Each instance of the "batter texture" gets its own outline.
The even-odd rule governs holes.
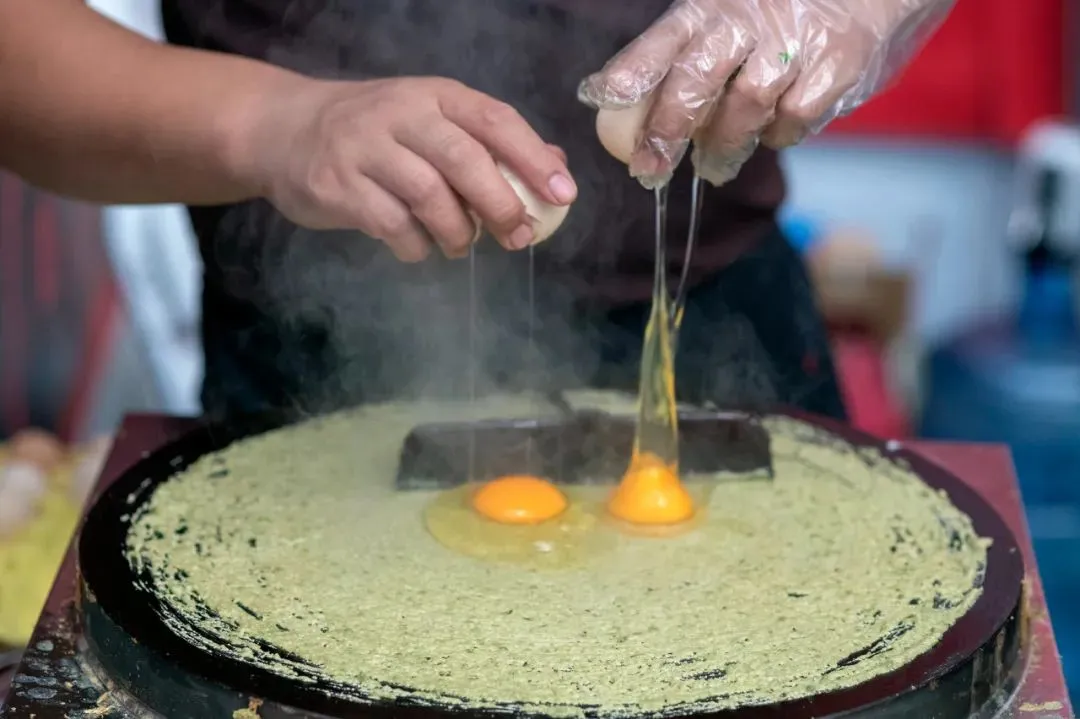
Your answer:
[[[871,451],[856,452],[811,426],[789,419],[770,420],[776,473],[774,481],[725,479],[713,489],[702,521],[685,533],[662,539],[622,533],[602,521],[596,527],[610,546],[590,561],[556,569],[482,559],[447,548],[429,535],[422,516],[436,494],[393,490],[400,441],[419,422],[466,418],[466,407],[443,404],[401,404],[366,407],[243,441],[200,461],[161,486],[132,523],[128,557],[168,607],[165,620],[188,641],[299,680],[329,683],[333,692],[372,701],[405,700],[470,708],[509,708],[555,716],[662,715],[774,702],[854,685],[898,667],[930,649],[979,595],[987,550],[966,516],[909,471]],[[521,416],[536,406],[518,398],[491,398],[472,412],[486,417]],[[589,392],[573,399],[577,405],[633,412],[631,398]]]

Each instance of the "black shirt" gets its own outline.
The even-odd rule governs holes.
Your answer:
[[[667,9],[667,0],[176,0],[163,0],[166,34],[172,43],[250,56],[316,76],[356,79],[427,75],[449,76],[514,105],[546,140],[565,148],[580,194],[562,230],[536,251],[534,297],[549,365],[588,362],[588,333],[579,331],[582,316],[649,299],[653,270],[653,200],[595,140],[595,113],[576,101],[576,86]],[[206,402],[209,408],[252,409],[265,405],[327,406],[415,391],[460,387],[466,324],[468,263],[433,258],[417,266],[398,263],[380,243],[353,233],[312,232],[292,226],[263,201],[190,210],[204,262],[204,337],[207,359]],[[708,192],[690,278],[696,283],[715,275],[772,229],[785,189],[775,154],[762,149],[751,160],[736,181]],[[505,253],[488,241],[477,257],[481,342],[489,356],[517,353],[524,333],[529,263],[523,253]],[[672,184],[669,258],[672,277],[680,274],[689,200],[688,162]]]

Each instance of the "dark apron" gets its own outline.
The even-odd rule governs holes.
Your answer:
[[[481,391],[525,387],[606,386],[633,389],[652,273],[652,200],[595,141],[593,113],[575,101],[575,86],[664,11],[666,0],[533,3],[520,0],[164,0],[165,31],[172,42],[252,56],[314,75],[360,79],[409,75],[450,76],[515,105],[543,137],[565,148],[581,193],[562,230],[535,253],[533,312],[528,301],[529,263],[526,254],[504,252],[487,239],[477,252],[475,352],[470,349],[469,264],[434,258],[417,266],[400,264],[377,242],[356,233],[313,232],[294,227],[263,202],[190,210],[205,266],[203,331],[206,359],[203,399],[206,412],[217,415],[279,406],[315,413],[360,402],[412,396],[462,396],[468,389],[470,367],[478,367]],[[682,342],[679,387],[688,401],[788,403],[835,415],[842,412],[825,338],[799,261],[778,233],[774,215],[783,195],[783,181],[773,152],[757,154],[737,181],[707,193]],[[680,274],[689,192],[688,166],[672,183],[671,282]]]

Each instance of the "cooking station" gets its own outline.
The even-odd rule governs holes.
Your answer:
[[[983,599],[946,636],[930,656],[889,675],[847,692],[859,700],[845,711],[846,716],[913,717],[923,719],[1014,717],[1018,719],[1067,719],[1075,716],[1069,701],[1008,451],[997,446],[914,443],[908,448],[949,471],[929,469],[966,486],[957,491],[971,495],[984,515],[967,508],[979,530],[997,530],[997,561],[992,547]],[[12,676],[0,680],[0,697],[6,683],[11,682],[0,718],[69,719],[219,716],[193,713],[190,704],[219,707],[222,719],[248,719],[281,717],[450,716],[448,711],[416,706],[335,710],[331,703],[318,709],[266,698],[256,679],[233,666],[196,666],[187,655],[169,653],[167,641],[154,647],[125,634],[121,625],[132,620],[111,621],[106,603],[86,600],[75,541],[68,552],[30,645]],[[200,426],[194,420],[159,416],[131,416],[123,423],[95,493],[95,501],[111,484],[135,479],[124,471]],[[718,712],[715,716],[735,718],[840,716],[831,707],[839,706],[826,695],[793,704]]]

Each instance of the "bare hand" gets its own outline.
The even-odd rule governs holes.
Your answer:
[[[545,143],[514,108],[454,81],[440,78],[397,78],[362,82],[299,81],[277,91],[256,111],[246,149],[252,174],[264,195],[290,220],[312,229],[354,229],[385,242],[398,258],[409,263],[425,259],[434,243],[449,257],[462,257],[479,235],[475,216],[507,250],[530,246],[535,237],[523,204],[495,165],[498,160],[514,171],[540,198],[554,205],[569,205],[577,193],[562,151]]]

